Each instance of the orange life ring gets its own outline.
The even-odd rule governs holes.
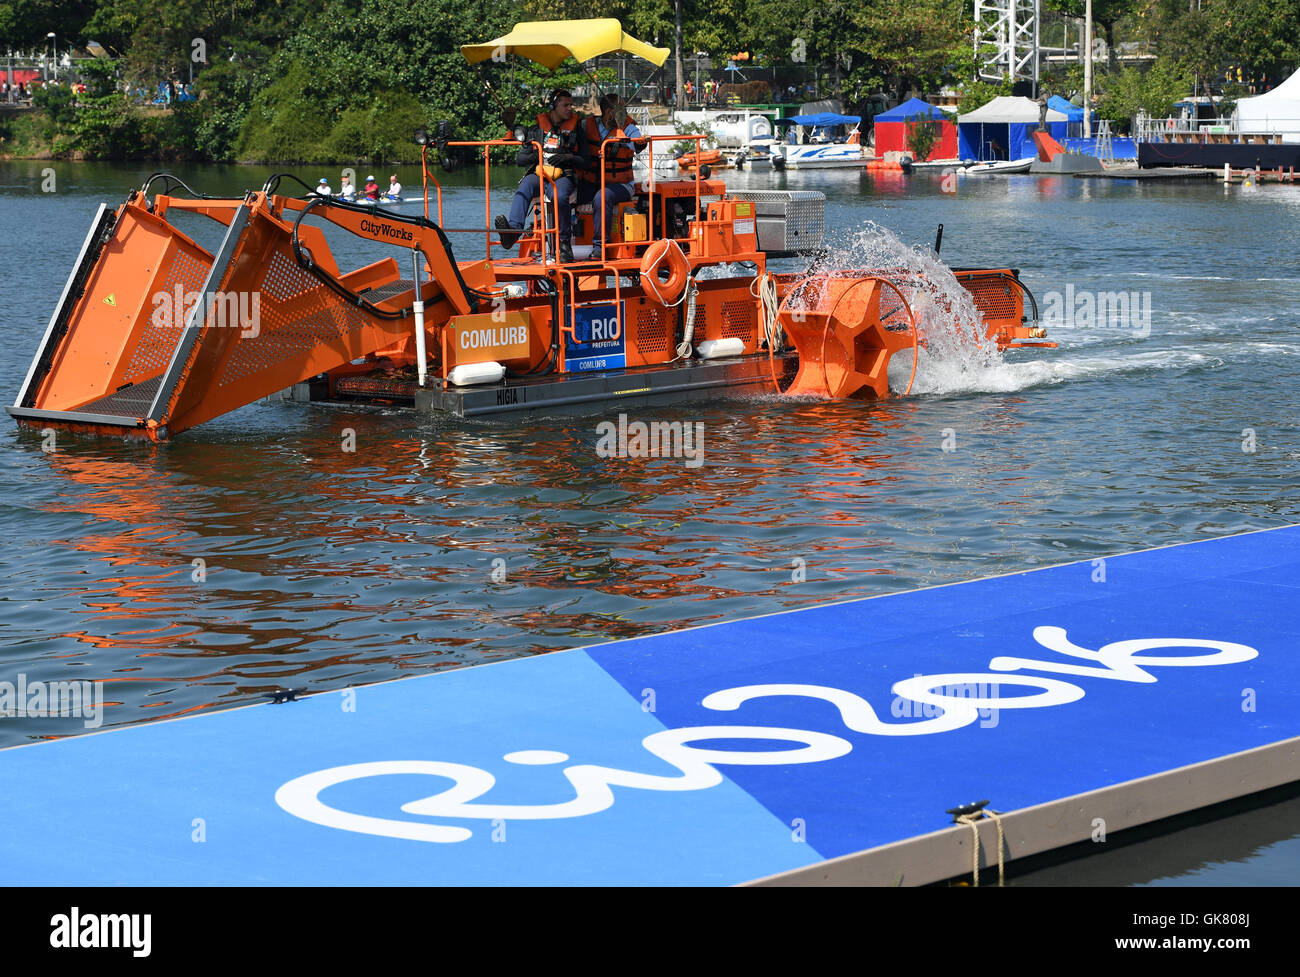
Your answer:
[[[652,243],[645,252],[640,266],[641,284],[646,294],[661,305],[670,307],[680,298],[688,283],[690,272],[689,262],[681,248],[675,241],[660,239]],[[660,274],[665,271],[669,274],[666,281],[660,278]]]

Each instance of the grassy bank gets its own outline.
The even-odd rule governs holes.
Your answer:
[[[407,105],[398,100],[377,102],[371,109],[346,112],[336,125],[324,125],[319,118],[290,116],[252,127],[236,153],[216,158],[204,144],[205,131],[212,128],[211,121],[195,108],[183,107],[172,109],[124,106],[113,113],[109,125],[90,128],[39,109],[0,116],[0,159],[190,162],[228,162],[262,164],[374,165],[418,162],[421,154],[412,137],[415,129],[425,124],[423,110],[411,100]]]

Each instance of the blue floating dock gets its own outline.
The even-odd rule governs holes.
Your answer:
[[[895,595],[840,603],[399,681],[0,750],[0,881],[12,883],[645,883],[851,882],[919,884],[970,872],[975,833],[944,811],[980,799],[1001,814],[1010,860],[1300,779],[1300,528],[1288,527]],[[996,827],[986,820],[977,825],[980,864],[997,864]]]

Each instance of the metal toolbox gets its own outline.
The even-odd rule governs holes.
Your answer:
[[[753,202],[757,216],[758,248],[769,253],[815,251],[823,248],[825,195],[818,191],[759,190],[738,190],[729,194],[733,199]]]

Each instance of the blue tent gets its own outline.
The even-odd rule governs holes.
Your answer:
[[[854,126],[863,120],[861,116],[837,116],[832,112],[819,112],[812,116],[788,116],[775,121],[778,126],[813,126],[819,129],[823,126]]]
[[[1053,95],[1048,99],[1048,107],[1066,115],[1067,119],[1066,131],[1068,137],[1078,137],[1082,135],[1084,111],[1082,107],[1074,104],[1059,96]]]
[[[812,128],[815,141],[818,137],[838,141],[841,137],[834,131],[837,126],[857,126],[861,120],[859,116],[840,115],[832,113],[815,113],[817,114],[801,115],[777,119],[774,124],[778,126],[785,125],[795,125]],[[796,140],[796,130],[792,128],[788,130],[789,143],[794,144]]]
[[[776,125],[791,124],[821,128],[838,125],[857,125],[861,120],[859,116],[838,115],[833,113],[817,113],[817,114],[793,116],[776,120]]]
[[[1076,106],[1071,102],[1057,95],[1052,95],[1048,101],[1048,108],[1066,114],[1068,123],[1081,123],[1083,119],[1083,110],[1081,106]]]
[[[953,118],[949,114],[919,98],[913,98],[898,106],[875,116],[875,122],[907,122],[919,114],[931,119],[946,120]]]

